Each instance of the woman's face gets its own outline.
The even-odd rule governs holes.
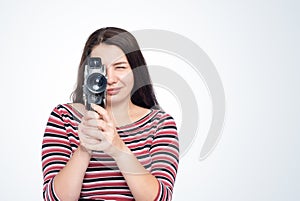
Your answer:
[[[122,103],[130,101],[131,91],[133,87],[134,83],[134,79],[132,70],[123,51],[119,47],[112,45],[101,44],[94,47],[91,53],[90,57],[100,57],[107,70],[107,81],[106,102],[111,105],[114,104]]]

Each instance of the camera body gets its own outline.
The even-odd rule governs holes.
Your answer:
[[[102,63],[101,58],[97,57],[89,57],[87,60],[85,67],[84,74],[83,96],[84,103],[87,110],[91,110],[91,103],[92,103],[105,107],[105,98],[107,82],[106,75],[106,68]]]

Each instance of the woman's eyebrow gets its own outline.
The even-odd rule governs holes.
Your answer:
[[[113,63],[114,66],[119,65],[126,64],[127,66],[128,62],[124,61],[120,61],[120,62]]]

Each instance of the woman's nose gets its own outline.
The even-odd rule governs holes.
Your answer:
[[[116,83],[117,81],[115,74],[114,76],[113,68],[112,67],[108,67],[106,72],[107,76],[107,81],[108,85],[111,85]]]

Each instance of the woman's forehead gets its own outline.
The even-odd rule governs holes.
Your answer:
[[[90,56],[93,57],[100,57],[102,61],[103,64],[109,66],[119,62],[128,62],[126,57],[124,53],[118,46],[112,45],[101,44],[96,46],[95,46],[92,51]]]

